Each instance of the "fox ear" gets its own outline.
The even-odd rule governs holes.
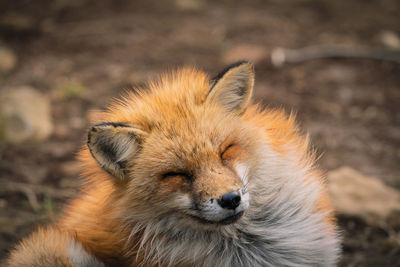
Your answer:
[[[216,103],[223,106],[229,111],[241,114],[245,111],[250,100],[254,83],[254,69],[252,64],[246,61],[242,61],[228,67],[215,78],[214,78],[207,95],[206,104]]]
[[[126,173],[126,166],[129,160],[130,160],[136,155],[140,148],[141,143],[145,135],[145,132],[129,124],[115,123],[102,123],[92,127],[88,134],[88,139],[87,144],[91,154],[103,169],[115,177],[123,179]]]

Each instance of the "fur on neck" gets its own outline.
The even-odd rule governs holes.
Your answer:
[[[329,214],[318,213],[316,209],[316,202],[322,192],[322,186],[318,179],[304,179],[311,175],[314,167],[311,161],[301,163],[295,160],[288,160],[275,152],[266,145],[262,150],[263,159],[245,173],[249,182],[248,191],[250,195],[250,206],[243,217],[235,224],[224,226],[217,226],[206,229],[197,227],[186,218],[173,214],[160,216],[146,221],[141,221],[136,218],[125,218],[126,224],[132,228],[130,237],[125,241],[128,247],[133,236],[140,235],[137,255],[141,254],[144,262],[162,266],[332,266],[336,264],[340,249],[340,241],[335,229],[326,223],[325,217]]]

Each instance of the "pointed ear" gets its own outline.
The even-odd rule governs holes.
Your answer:
[[[132,125],[119,123],[103,123],[93,126],[88,134],[88,139],[87,144],[93,158],[98,162],[101,167],[116,178],[123,179],[126,173],[126,164],[137,154],[140,149],[140,146],[146,133]]]
[[[248,62],[242,61],[228,67],[215,78],[212,83],[208,92],[205,103],[207,105],[214,104],[218,104],[224,107],[229,111],[241,114],[245,111],[250,100],[254,83],[254,69],[252,64]]]

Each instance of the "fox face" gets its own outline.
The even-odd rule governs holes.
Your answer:
[[[241,62],[227,69],[211,82],[204,74],[186,68],[173,77],[164,78],[157,84],[150,85],[151,91],[128,96],[125,100],[112,106],[101,118],[104,122],[96,125],[89,131],[88,148],[93,158],[108,175],[122,204],[117,207],[125,207],[120,211],[126,216],[141,220],[170,217],[190,226],[214,226],[231,224],[240,219],[249,206],[250,196],[247,189],[251,166],[257,157],[258,140],[251,128],[241,119],[250,100],[254,82],[253,66],[246,62]]]

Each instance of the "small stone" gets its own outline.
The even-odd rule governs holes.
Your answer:
[[[327,174],[328,182],[328,187],[332,202],[337,213],[340,214],[358,217],[364,220],[371,225],[378,226],[389,221],[389,219],[393,222],[393,216],[400,213],[400,192],[397,190],[386,185],[380,180],[374,177],[368,177],[353,169],[348,167],[342,167]]]
[[[399,35],[392,31],[382,31],[380,34],[380,40],[382,43],[383,44],[389,48],[393,49],[400,50],[400,39]]]
[[[51,108],[49,99],[45,96],[30,87],[23,87],[10,88],[0,94],[0,140],[9,143],[19,143],[30,140],[42,140],[50,136],[53,129],[53,125],[51,119]]]
[[[345,105],[349,105],[353,99],[353,90],[351,88],[347,87],[342,87],[338,89],[338,96],[340,100],[340,103],[343,103]]]
[[[3,199],[0,199],[0,208],[6,208],[8,204],[7,200]]]
[[[0,74],[6,74],[13,70],[15,67],[17,63],[17,59],[14,53],[9,49],[5,47],[0,47]]]

